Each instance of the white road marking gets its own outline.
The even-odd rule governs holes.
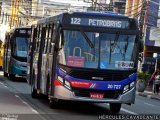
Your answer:
[[[152,94],[154,92],[149,91],[145,91],[143,92]]]
[[[0,84],[4,86],[4,87],[9,89],[8,86],[7,87],[4,83],[0,82]]]
[[[139,115],[136,113],[123,108],[121,108],[121,111],[127,112],[127,113],[135,115]],[[109,106],[109,103],[104,103],[108,106]]]
[[[0,82],[1,85],[4,85],[4,83]]]
[[[18,95],[15,95],[15,97],[20,98]]]
[[[147,98],[151,98],[151,95],[147,95]]]
[[[23,103],[29,106],[29,104],[27,102],[23,101]]]
[[[8,86],[4,85],[4,87],[9,89]]]
[[[36,113],[34,114],[39,114],[39,112],[32,108],[26,101],[22,100],[19,96],[15,94],[15,97],[19,99],[19,100],[30,108],[32,112]],[[9,89],[10,90],[8,87],[8,85],[7,87],[4,83],[0,82],[0,84]]]
[[[35,113],[38,114],[40,113],[36,110],[32,108],[31,110]]]
[[[39,112],[32,108],[27,102],[23,100],[17,95],[14,96],[18,98],[23,102],[21,103],[23,103],[29,107],[32,111],[33,112],[37,114],[39,114]]]
[[[121,108],[121,110],[130,114],[137,115],[139,114],[136,113],[123,108]]]
[[[144,104],[154,107],[155,107],[155,105],[145,102],[144,103]]]

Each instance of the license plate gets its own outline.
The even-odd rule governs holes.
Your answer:
[[[95,98],[100,99],[104,98],[104,94],[102,93],[90,93],[90,98]]]

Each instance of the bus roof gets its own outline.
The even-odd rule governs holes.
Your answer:
[[[87,17],[88,16],[106,17],[117,17],[126,19],[130,17],[128,17],[118,13],[108,11],[106,12],[100,12],[94,11],[90,11],[88,12],[75,12],[69,13],[65,12],[67,13],[62,13],[57,15],[51,16],[44,18],[41,19],[36,22],[33,23],[33,25],[37,24],[41,24],[56,21],[54,20],[59,20],[59,22],[61,22],[63,18],[63,16],[68,15],[75,15],[79,16],[77,15],[81,16],[82,15]]]
[[[14,30],[23,29],[31,29],[31,26],[20,26],[22,27],[17,27],[13,28],[8,31],[6,32],[8,33],[16,31]]]
[[[76,12],[73,14],[77,14],[90,15],[103,16],[110,17],[108,16],[115,17],[117,16],[118,17],[123,17],[128,18],[128,17],[118,13],[110,11],[104,12],[90,11],[88,12]]]

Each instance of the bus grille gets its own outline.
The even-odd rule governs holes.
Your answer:
[[[104,71],[106,72],[98,71],[94,72],[93,70],[92,72],[86,71],[82,71],[78,72],[76,71],[72,71],[68,74],[71,76],[76,78],[80,78],[83,79],[92,80],[92,77],[101,77],[104,79],[102,80],[108,81],[106,80],[111,81],[109,80],[114,81],[120,81],[125,79],[128,78],[129,75],[133,74],[133,70],[132,72],[108,72]]]
[[[104,94],[104,98],[116,99],[122,94],[122,90],[115,90],[117,91],[113,90],[107,90],[109,91],[100,90],[96,90],[82,89],[73,88],[73,93],[74,91],[75,96],[84,97],[90,97],[90,93],[103,93]]]
[[[22,74],[27,74],[27,71],[22,71]]]

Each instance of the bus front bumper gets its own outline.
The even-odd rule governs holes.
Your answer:
[[[25,77],[27,74],[27,68],[23,67],[12,66],[11,69],[11,74],[12,74]]]
[[[95,98],[97,99],[93,98],[95,99],[88,97],[83,97],[75,96],[74,92],[69,90],[66,88],[62,86],[57,86],[55,87],[54,98],[66,100],[79,101],[89,102],[102,103],[119,103],[130,104],[134,104],[135,100],[135,96],[136,88],[134,87],[125,93],[119,95],[119,97],[115,99],[111,98],[105,98],[99,99]]]

